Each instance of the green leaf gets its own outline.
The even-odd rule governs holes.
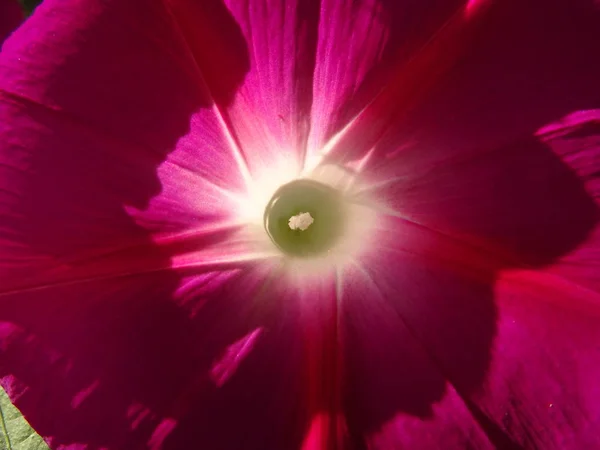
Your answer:
[[[49,450],[49,448],[43,440],[31,427],[16,407],[12,404],[5,391],[0,386],[0,450]]]
[[[41,0],[18,0],[21,5],[25,13],[28,15],[43,1]]]

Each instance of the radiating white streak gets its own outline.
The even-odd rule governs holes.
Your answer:
[[[240,230],[247,224],[242,221],[225,221],[223,222],[214,223],[210,226],[193,229],[189,229],[185,231],[176,233],[157,234],[152,240],[157,245],[165,244],[167,245],[174,242],[180,242],[191,238],[191,239],[206,235],[228,231]]]
[[[229,199],[235,201],[239,198],[239,194],[237,194],[219,185],[213,181],[200,174],[196,171],[184,165],[172,158],[168,157],[164,164],[169,164],[185,172],[190,174],[191,176],[200,180],[202,184],[205,184],[216,191],[220,194]]]
[[[364,184],[357,189],[353,193],[353,195],[359,196],[363,194],[369,193],[385,187],[405,179],[405,176],[399,176],[395,177],[389,178],[388,179],[376,182]]]
[[[356,166],[356,169],[355,169],[358,174],[362,173],[368,163],[371,159],[375,151],[376,147],[377,146],[372,146],[368,152],[360,160]]]
[[[216,115],[222,130],[230,146],[234,159],[246,186],[249,187],[252,182],[252,176],[247,162],[240,147],[237,142],[230,127],[226,121],[224,115],[218,105],[213,101],[213,108],[212,108]]]
[[[370,102],[352,119],[339,131],[335,134],[327,141],[318,154],[309,158],[305,158],[301,173],[310,173],[317,167],[322,164],[324,160],[336,146],[348,133],[352,129],[355,122],[359,120],[364,111],[370,106]]]
[[[380,287],[374,280],[372,275],[364,266],[361,262],[354,258],[353,258],[348,261],[348,265],[353,267],[364,276],[369,283],[376,291],[379,295],[382,300],[384,297]]]

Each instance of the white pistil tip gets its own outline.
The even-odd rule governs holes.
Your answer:
[[[314,220],[310,213],[306,212],[291,217],[288,222],[290,229],[294,230],[298,229],[302,231],[306,230],[314,221]]]

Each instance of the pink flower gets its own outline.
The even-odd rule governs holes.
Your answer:
[[[0,380],[14,402],[53,449],[329,449],[600,448],[600,230],[598,224],[600,158],[599,15],[595,2],[409,0],[46,0],[4,44],[0,58]]]

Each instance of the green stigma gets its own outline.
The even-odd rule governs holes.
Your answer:
[[[272,241],[286,254],[297,257],[311,257],[325,254],[331,249],[342,234],[345,218],[345,213],[341,196],[336,190],[324,184],[309,180],[302,179],[288,183],[277,190],[265,208],[264,219],[264,226]]]

